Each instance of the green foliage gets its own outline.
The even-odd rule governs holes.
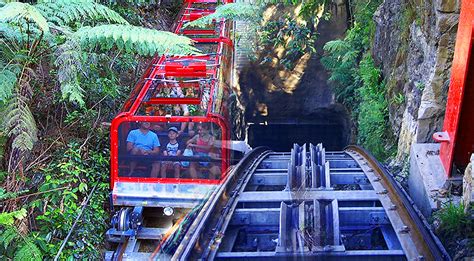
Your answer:
[[[375,65],[371,55],[370,49],[375,29],[375,24],[372,17],[381,1],[358,0],[354,2],[354,22],[343,39],[331,41],[324,45],[325,55],[320,61],[330,73],[329,82],[334,89],[338,101],[350,108],[354,119],[357,123],[358,131],[358,143],[371,151],[378,158],[382,160],[390,156],[394,146],[387,128],[388,124],[388,103],[385,97],[386,93],[385,83],[381,79],[381,72]],[[404,101],[404,97],[398,97],[396,101]]]
[[[1,201],[18,197],[18,196],[24,192],[27,192],[27,190],[23,191],[13,192],[7,192],[4,188],[0,188],[0,201]],[[0,173],[4,175],[6,174],[4,173]],[[1,220],[0,223],[1,225]]]
[[[5,226],[10,226],[14,224],[15,219],[19,220],[24,218],[26,215],[26,209],[22,209],[20,210],[7,213],[0,213],[0,225]]]
[[[260,9],[258,5],[246,3],[229,3],[227,4],[218,6],[214,13],[202,17],[198,19],[188,23],[184,25],[185,28],[190,26],[197,27],[204,27],[210,24],[215,20],[225,19],[238,20],[245,20],[256,21],[260,16]]]
[[[0,66],[0,105],[8,107],[3,108],[2,122],[10,137],[14,137],[11,147],[25,152],[31,150],[36,139],[36,125],[29,106],[32,91],[29,85],[29,78],[33,70],[29,68],[37,61],[38,56],[47,55],[49,50],[56,49],[54,63],[57,67],[62,99],[84,107],[84,89],[81,85],[82,73],[82,59],[85,51],[100,52],[116,51],[150,56],[159,53],[164,53],[180,55],[199,52],[191,46],[192,42],[189,38],[165,32],[140,27],[130,26],[119,14],[105,6],[90,0],[71,1],[67,0],[59,1],[44,1],[35,5],[17,2],[9,3],[0,9],[0,29],[2,42],[0,49],[1,54],[0,65],[7,64],[9,66]],[[105,21],[120,24],[102,24],[94,27],[82,26],[81,22],[88,24],[98,21]],[[41,32],[30,26],[32,22],[40,28]],[[67,26],[72,24],[71,28],[80,28],[75,32],[71,31]],[[50,25],[54,29],[51,34],[42,32],[49,32]],[[59,25],[64,27],[54,26],[53,24]],[[48,41],[43,40],[47,37]]]
[[[58,67],[58,80],[61,85],[61,91],[63,99],[69,99],[70,102],[76,102],[81,105],[84,105],[83,94],[83,89],[80,87],[79,82],[78,75],[82,68],[81,53],[81,47],[77,41],[75,41],[75,38],[71,38],[57,48],[55,52],[56,58],[54,65]]]
[[[167,32],[127,25],[102,25],[94,27],[83,27],[75,33],[63,44],[58,47],[55,53],[57,57],[54,64],[58,67],[58,79],[61,84],[62,98],[77,103],[82,106],[84,105],[84,90],[79,83],[79,74],[82,69],[82,63],[83,49],[88,49],[93,50],[98,47],[104,52],[109,50],[115,47],[126,53],[137,53],[141,55],[150,56],[158,53],[179,54],[183,54],[198,53],[197,49],[191,46],[191,40],[186,37],[180,36]]]
[[[283,20],[271,21],[262,27],[260,37],[261,44],[267,46],[273,46],[273,48],[282,48],[286,51],[280,61],[287,69],[292,69],[296,61],[305,53],[312,53],[316,51],[314,47],[317,34],[311,32],[311,29],[304,24],[298,23],[296,18],[287,17]]]
[[[45,194],[45,197],[32,202],[32,206],[41,214],[36,218],[40,227],[40,232],[45,244],[45,255],[52,257],[57,253],[61,241],[68,233],[81,208],[81,203],[95,184],[99,185],[70,240],[72,244],[68,245],[62,253],[61,260],[74,257],[91,260],[100,259],[100,253],[97,247],[103,240],[102,236],[107,226],[106,215],[103,205],[106,200],[108,187],[107,181],[108,167],[108,151],[91,151],[86,158],[81,153],[79,144],[71,143],[65,151],[58,153],[58,158],[43,170],[46,175],[44,184],[39,187],[38,191],[47,191],[58,187],[70,186],[70,188]]]
[[[25,237],[19,234],[17,228],[13,225],[16,220],[21,220],[25,218],[27,214],[26,209],[22,208],[22,209],[15,211],[7,213],[6,212],[0,213],[0,257],[11,256],[13,257],[13,260],[42,260],[42,253],[30,237]]]
[[[385,97],[385,85],[380,82],[380,70],[375,67],[372,57],[369,54],[364,56],[359,65],[359,75],[362,80],[362,86],[357,89],[357,94],[361,97],[359,106],[358,127],[359,133],[357,141],[379,158],[384,159],[388,157],[389,155],[387,151],[386,144],[379,142],[385,140],[386,140],[386,129],[388,118],[387,103]]]
[[[404,97],[403,93],[399,93],[393,97],[393,103],[397,105],[401,105],[402,104],[405,102],[405,95]]]
[[[35,7],[27,3],[13,2],[7,4],[0,9],[0,22],[10,22],[17,23],[24,19],[28,21],[32,21],[44,32],[49,32],[49,26],[45,18]]]
[[[422,82],[417,82],[415,85],[416,89],[420,91],[423,91],[425,87],[425,84]]]
[[[91,48],[99,47],[103,51],[109,50],[114,47],[129,52],[137,53],[141,55],[149,56],[159,53],[166,53],[170,55],[179,55],[199,53],[197,49],[191,46],[191,39],[183,36],[179,36],[170,32],[160,31],[146,28],[127,25],[102,25],[94,27],[82,27],[72,36],[78,39],[81,45]]]
[[[31,240],[27,239],[23,241],[23,243],[19,245],[18,249],[17,249],[13,260],[23,261],[24,260],[42,260],[43,258],[41,251],[36,244],[34,244]]]
[[[435,220],[439,220],[439,224],[436,230],[437,234],[444,244],[450,243],[454,242],[460,238],[474,238],[474,222],[471,218],[469,212],[465,213],[465,206],[462,204],[457,205],[452,202],[448,202],[438,211],[434,215]]]
[[[104,20],[111,23],[128,24],[128,22],[117,13],[104,5],[88,0],[57,0],[53,1],[52,0],[35,5],[35,6],[47,20],[58,25],[66,25],[76,21],[99,21]]]
[[[2,225],[4,227],[0,231],[0,258],[4,258],[10,260],[42,260],[43,256],[41,251],[35,243],[33,238],[29,236],[23,236],[18,232],[17,228],[13,226],[13,221],[12,224]],[[16,219],[23,219],[26,214],[26,210],[23,209],[15,212],[22,212],[21,215]],[[0,216],[4,214],[3,212]]]
[[[3,121],[3,127],[8,131],[8,135],[14,137],[12,145],[13,147],[23,151],[27,151],[32,149],[34,143],[37,139],[37,129],[35,121],[28,105],[25,97],[17,93],[15,93],[12,98],[9,102],[5,110]]]
[[[6,67],[1,68],[0,66],[0,103],[3,102],[7,101],[12,96],[13,92],[14,89],[18,79],[17,78],[17,73],[13,71]]]
[[[18,233],[16,228],[10,225],[5,225],[4,223],[4,228],[1,230],[0,235],[0,244],[4,247],[2,248],[7,249],[14,240],[18,237]],[[10,213],[2,213],[1,215],[5,215]]]
[[[7,23],[1,22],[0,23],[0,39],[11,40],[14,44],[15,40],[17,42],[24,41],[22,40],[26,39],[26,34],[25,34],[19,30],[18,29],[17,27]],[[2,50],[4,48],[8,48],[8,46],[2,46]]]

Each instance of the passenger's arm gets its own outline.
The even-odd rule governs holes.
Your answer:
[[[198,137],[198,135],[195,135],[194,137],[188,140],[186,144],[189,145],[195,143],[196,143],[196,141]]]
[[[151,153],[151,154],[156,155],[158,155],[160,151],[160,147],[158,146],[154,147],[154,148]]]
[[[133,149],[134,145],[132,142],[127,142],[127,147],[126,148],[127,152],[129,152]]]

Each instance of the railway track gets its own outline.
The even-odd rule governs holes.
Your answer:
[[[223,203],[203,209],[201,218],[195,219],[193,225],[173,256],[173,260],[189,260],[200,259],[207,260],[240,259],[251,260],[319,257],[330,260],[449,260],[449,256],[407,196],[388,173],[369,153],[357,146],[350,146],[345,151],[333,152],[326,152],[322,145],[314,146],[294,146],[290,153],[269,153],[253,171],[242,173],[238,180],[242,183],[234,193]],[[216,216],[221,216],[216,223]]]
[[[183,217],[168,231],[168,236],[163,230],[141,228],[135,237],[129,237],[119,245],[116,251],[109,253],[109,260],[138,260],[158,258],[162,260],[206,260],[243,259],[247,260],[320,258],[334,260],[449,260],[449,256],[409,198],[388,173],[368,152],[357,146],[350,146],[343,151],[326,152],[322,145],[299,146],[295,144],[290,153],[277,153],[264,148],[255,149],[230,171],[227,179],[209,197],[207,201],[187,213],[193,213],[185,216],[186,226],[182,226]],[[154,239],[153,251],[140,252],[140,233]],[[171,238],[178,239],[167,252],[162,245],[170,245]],[[179,231],[179,237],[169,235],[174,230]]]

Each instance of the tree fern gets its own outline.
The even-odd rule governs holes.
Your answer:
[[[5,111],[5,114],[3,118],[3,124],[5,129],[7,130],[10,137],[14,137],[12,147],[18,149],[22,151],[28,151],[32,149],[34,143],[37,139],[37,129],[35,121],[28,105],[26,101],[26,97],[15,93],[9,103]]]
[[[104,50],[108,50],[114,47],[124,50],[131,53],[137,53],[141,55],[153,55],[158,53],[172,55],[183,55],[196,53],[200,53],[195,47],[191,46],[192,40],[189,38],[168,32],[128,25],[102,25],[93,27],[84,27],[80,29],[73,35],[83,47],[93,48],[98,47]]]
[[[260,8],[255,5],[244,3],[228,3],[230,4],[221,5],[217,7],[214,13],[202,17],[186,24],[184,27],[193,26],[198,27],[202,27],[212,23],[213,20],[225,19],[242,20],[254,20],[259,17],[259,13]]]
[[[109,8],[93,1],[83,0],[60,0],[56,1],[49,1],[35,5],[35,6],[43,15],[47,20],[59,25],[64,25],[76,21],[96,21],[105,20],[112,23],[127,24],[129,23],[117,13]]]
[[[25,3],[15,2],[11,2],[0,8],[0,22],[20,22],[20,20],[25,19],[28,21],[32,21],[37,24],[40,29],[44,32],[49,32],[49,26],[44,16],[33,6],[29,4]]]

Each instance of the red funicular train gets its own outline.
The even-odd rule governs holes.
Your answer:
[[[139,206],[188,208],[195,205],[223,180],[230,161],[229,142],[230,136],[228,122],[227,100],[230,90],[233,49],[231,37],[232,23],[223,19],[214,22],[206,28],[183,28],[184,24],[211,13],[215,10],[218,0],[186,0],[174,26],[176,34],[188,36],[195,41],[195,45],[203,54],[176,57],[164,55],[156,56],[124,105],[120,114],[115,117],[111,125],[111,176],[112,202],[113,206],[135,207]],[[233,2],[229,0],[223,2]]]

